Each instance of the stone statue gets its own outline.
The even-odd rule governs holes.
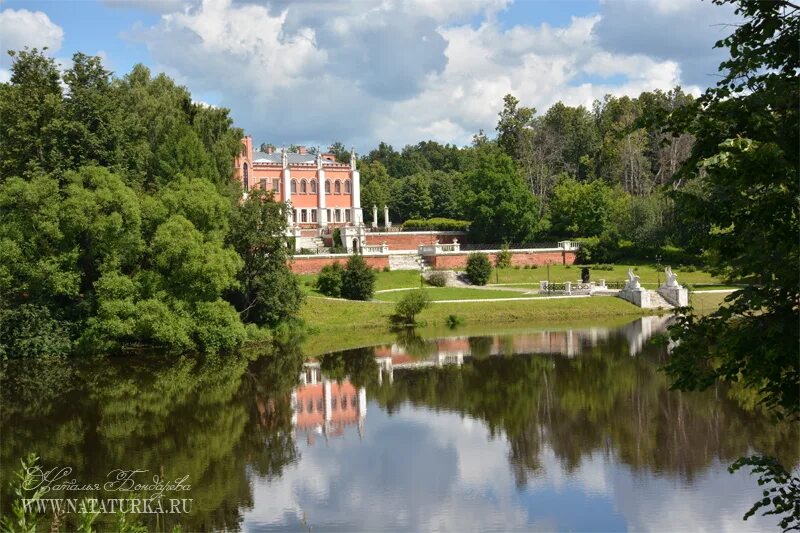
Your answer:
[[[356,156],[355,152],[354,147],[351,147],[350,160],[351,171],[352,170],[356,170]]]
[[[627,279],[626,283],[625,290],[637,290],[641,289],[640,280],[639,276],[634,274],[632,268],[629,268],[627,272]]]
[[[287,152],[285,147],[283,147],[281,153],[281,159],[282,165],[284,168],[288,167],[288,157]]]
[[[681,287],[680,286],[677,281],[677,274],[674,274],[670,266],[666,266],[665,273],[666,277],[664,287],[675,288]]]
[[[323,168],[322,159],[322,158],[319,146],[317,146],[316,155],[316,161],[317,169],[319,170]]]

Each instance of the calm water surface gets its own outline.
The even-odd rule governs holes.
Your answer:
[[[533,329],[473,338],[457,330],[445,338],[430,340],[405,332],[393,344],[344,351],[309,359],[296,348],[284,347],[273,353],[199,360],[191,357],[149,357],[7,363],[2,375],[2,509],[7,512],[10,500],[7,483],[20,458],[32,450],[41,456],[46,467],[67,467],[79,483],[104,483],[113,469],[140,470],[138,480],[187,478],[190,490],[165,492],[165,497],[192,498],[189,514],[142,518],[151,528],[180,523],[185,531],[221,529],[264,530],[658,530],[775,530],[775,520],[755,517],[744,523],[740,518],[759,495],[757,484],[747,473],[728,474],[727,464],[753,450],[778,455],[786,464],[798,464],[797,427],[771,425],[745,393],[719,388],[702,393],[672,393],[658,368],[667,356],[667,347],[648,340],[664,328],[664,318],[645,317],[620,328]],[[50,497],[81,497],[89,494],[73,490],[54,490]],[[100,490],[93,497],[120,497],[120,491]],[[101,516],[101,527],[112,527],[113,516]]]

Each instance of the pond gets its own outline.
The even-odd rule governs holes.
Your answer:
[[[181,501],[172,513],[142,514],[137,518],[151,529],[167,530],[179,522],[185,532],[218,529],[346,531],[369,530],[770,530],[777,520],[757,516],[743,523],[742,516],[760,494],[755,478],[744,472],[729,474],[726,467],[741,455],[756,451],[777,455],[788,465],[798,464],[797,427],[771,424],[745,392],[720,387],[701,393],[674,393],[658,368],[667,358],[668,346],[651,339],[665,328],[666,318],[645,317],[619,327],[541,327],[471,335],[468,329],[425,340],[413,332],[399,333],[392,343],[307,358],[297,347],[284,346],[271,353],[208,358],[162,356],[11,362],[3,364],[1,465],[3,513],[8,513],[11,499],[9,484],[21,458],[32,451],[40,456],[52,500],[90,497],[105,501]],[[101,529],[114,527],[120,517],[104,507],[97,523]],[[69,511],[59,519],[70,530],[79,518]]]

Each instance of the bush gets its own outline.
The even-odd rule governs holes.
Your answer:
[[[428,278],[427,281],[428,284],[435,287],[446,287],[447,277],[444,272],[432,272]]]
[[[47,308],[28,304],[23,304],[11,309],[0,309],[0,360],[4,357],[16,358],[67,355],[73,347],[65,325],[53,318]]]
[[[620,255],[620,249],[623,244],[616,233],[612,231],[607,231],[598,237],[582,238],[576,240],[580,245],[576,259],[579,264],[583,264],[607,262],[614,262]]]
[[[389,266],[384,266],[383,268],[383,272],[390,272],[391,270]]]
[[[431,218],[429,219],[410,219],[405,221],[402,225],[402,231],[467,231],[471,222],[467,221],[444,218]]]
[[[484,285],[488,282],[492,269],[490,261],[487,254],[478,252],[474,252],[469,254],[466,267],[466,274],[471,283],[475,285]]]
[[[497,268],[510,268],[511,266],[512,255],[507,244],[504,244],[501,249],[496,258],[496,264]]]
[[[454,328],[465,323],[465,320],[461,317],[453,314],[449,314],[446,320],[446,324],[451,328]]]
[[[412,325],[416,323],[416,316],[422,311],[430,305],[430,299],[426,291],[422,289],[415,289],[406,293],[396,304],[393,318],[395,322],[407,325]]]
[[[332,264],[324,266],[317,277],[315,285],[317,290],[324,295],[337,298],[341,296],[342,282],[342,277],[343,269],[338,261]]]
[[[350,257],[342,274],[342,278],[341,295],[345,298],[352,300],[370,300],[374,293],[374,288],[376,277],[375,271],[368,266],[362,256],[357,254]]]
[[[332,240],[331,253],[344,253],[345,250],[342,244],[341,236],[341,232],[340,228],[335,228],[332,234]]]

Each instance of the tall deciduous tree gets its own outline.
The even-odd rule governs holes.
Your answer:
[[[234,209],[228,241],[242,257],[244,265],[239,274],[239,287],[231,294],[244,321],[262,325],[274,326],[281,322],[296,317],[304,298],[298,282],[287,265],[290,256],[285,236],[287,220],[285,203],[274,201],[271,192],[255,189],[242,204]]]
[[[674,382],[674,387],[685,390],[704,389],[719,381],[736,383],[758,392],[761,401],[775,416],[797,420],[800,416],[800,360],[797,353],[800,334],[800,242],[800,217],[798,175],[800,123],[798,119],[797,91],[800,68],[800,7],[788,1],[737,0],[736,12],[745,20],[731,35],[716,44],[729,49],[730,58],[721,64],[722,79],[689,109],[694,112],[672,114],[671,129],[690,132],[696,139],[692,154],[681,170],[682,178],[700,183],[697,193],[680,192],[690,218],[710,225],[712,230],[702,237],[705,248],[710,251],[717,269],[737,279],[749,280],[748,286],[732,294],[718,310],[702,318],[688,313],[670,332],[680,341],[666,367]],[[797,506],[799,480],[794,480],[794,492],[764,502],[773,512],[784,515],[783,527],[800,525],[800,510]],[[760,468],[762,460],[741,462]],[[715,0],[717,4],[734,3],[729,0]]]
[[[474,171],[467,174],[466,179],[469,189],[467,196],[467,215],[471,222],[470,230],[473,242],[491,243],[501,242],[505,240],[512,242],[523,242],[533,237],[541,228],[537,202],[518,172],[511,158],[494,146],[485,145],[479,149],[477,167]]]

